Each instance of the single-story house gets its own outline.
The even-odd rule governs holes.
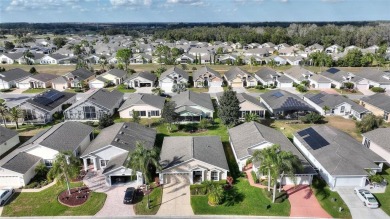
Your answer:
[[[141,54],[136,54],[131,58],[130,59],[130,64],[143,64],[152,63],[152,56],[148,54],[140,53]]]
[[[265,114],[267,110],[267,108],[256,98],[246,93],[236,93],[236,95],[239,101],[240,111],[240,118],[241,120],[245,120],[245,116],[248,114],[254,114],[258,116],[258,118],[263,119],[265,118]],[[219,105],[219,100],[223,93],[217,93],[217,101]]]
[[[221,75],[216,71],[208,67],[205,66],[193,72],[193,76],[194,86],[197,87],[221,87],[223,83],[223,79]]]
[[[16,69],[11,69],[7,71],[1,72],[0,73],[0,90],[4,89],[8,89],[16,87],[18,82],[21,81],[22,81],[30,77],[31,75],[30,73],[23,70],[19,68],[14,68]]]
[[[384,121],[386,122],[390,122],[390,96],[387,95],[382,93],[378,93],[373,95],[364,97],[360,99],[360,104],[375,115],[378,116],[383,117]]]
[[[365,114],[370,113],[370,111],[346,97],[336,94],[329,94],[325,92],[323,92],[316,94],[305,94],[303,99],[313,107],[322,115],[335,115],[344,116],[349,115],[353,116],[358,120],[362,119]],[[324,109],[325,107],[329,108],[325,111]]]
[[[123,93],[116,90],[109,91],[104,89],[98,89],[86,95],[64,111],[64,120],[89,121],[97,121],[104,115],[108,115],[112,116],[119,107],[123,100]]]
[[[79,156],[87,147],[94,136],[92,127],[78,122],[64,122],[52,126],[40,132],[9,154],[0,161],[0,186],[9,186],[17,188],[26,186],[35,175],[35,168],[39,163],[43,163],[50,168],[55,160],[55,156],[60,152],[68,151],[72,152],[75,156]]]
[[[218,57],[218,62],[221,64],[234,64],[238,58],[236,55],[230,54],[223,54],[225,55],[220,55],[222,56]]]
[[[40,73],[39,74],[29,75],[31,76],[27,78],[18,82],[17,85],[18,88],[22,89],[26,89],[45,88],[50,88],[52,85],[52,81],[58,77],[58,76],[52,74]]]
[[[239,168],[239,170],[243,170],[247,163],[247,160],[250,159],[255,151],[270,147],[275,144],[280,146],[281,150],[290,152],[297,156],[301,162],[303,170],[295,173],[296,183],[299,184],[311,184],[313,176],[317,174],[315,171],[305,158],[289,140],[280,132],[272,128],[268,127],[256,122],[249,122],[229,129],[229,139],[232,149],[235,158]],[[288,185],[295,184],[293,177],[287,175],[282,178],[282,185]],[[253,166],[256,173],[257,172],[259,165],[255,162]]]
[[[64,90],[68,88],[74,88],[79,87],[79,88],[83,87],[84,84],[86,84],[95,77],[94,73],[84,68],[79,68],[55,79],[52,82],[52,88],[53,88],[60,91]]]
[[[300,151],[312,165],[314,168],[318,169],[319,174],[332,189],[345,186],[352,187],[363,187],[368,184],[368,180],[369,172],[376,173],[382,171],[383,163],[386,162],[383,158],[373,152],[369,149],[363,146],[348,134],[330,126],[324,125],[317,125],[299,131],[293,134],[293,142]]]
[[[18,132],[17,132],[14,130],[9,129],[2,126],[1,127],[2,123],[0,126],[0,156],[1,156],[8,151],[18,144],[20,143],[19,136]]]
[[[139,113],[140,118],[161,118],[161,113],[163,109],[165,101],[165,98],[160,96],[148,94],[134,94],[124,102],[118,110],[120,118],[132,118],[133,114],[133,110]]]
[[[278,73],[272,69],[265,67],[266,68],[262,68],[256,72],[255,73],[255,77],[262,85],[271,86],[275,86],[281,88],[292,88],[293,86],[293,80],[288,77]]]
[[[157,80],[157,76],[149,72],[144,71],[144,72],[135,73],[131,75],[128,79],[124,81],[124,85],[125,83],[129,88],[146,87],[155,87]]]
[[[388,165],[390,164],[390,143],[389,145],[390,139],[390,128],[379,128],[362,134],[363,137],[362,144],[386,160]]]
[[[293,66],[298,66],[303,62],[304,58],[302,56],[298,55],[299,56],[293,56],[285,57],[286,60],[288,64],[292,65]]]
[[[326,78],[321,75],[315,74],[314,74],[308,78],[309,84],[309,85],[311,88],[320,89],[331,89],[332,85],[331,81],[330,80]]]
[[[60,54],[56,53],[54,54],[50,54],[46,55],[40,59],[40,64],[64,64],[68,61],[65,61],[70,59],[70,57]]]
[[[213,118],[214,108],[211,99],[210,95],[206,93],[197,93],[190,90],[183,92],[172,97],[171,101],[174,101],[176,105],[175,112],[179,115],[178,122],[198,122],[204,118]]]
[[[372,87],[379,87],[383,88],[387,90],[390,90],[390,72],[386,72],[371,68],[361,68],[359,72],[353,73],[357,76],[363,78],[363,80],[358,81],[356,84],[356,88],[360,90],[366,90],[371,88]]]
[[[234,87],[252,87],[257,85],[257,81],[255,77],[251,74],[248,72],[238,67],[231,67],[224,75],[224,77],[227,82],[229,86]]]
[[[112,69],[104,73],[89,81],[89,88],[103,88],[107,86],[108,85],[118,85],[122,83],[127,78],[127,74],[124,70],[116,69]]]
[[[284,75],[292,79],[295,83],[299,84],[304,81],[307,81],[314,73],[300,66],[294,66],[284,71]]]
[[[354,77],[356,76],[352,73],[348,72],[335,68],[330,68],[320,73],[321,75],[322,76],[331,81],[332,87],[339,89],[342,87],[344,87],[344,84],[349,82],[355,84],[355,81],[358,81],[362,79],[363,78],[358,77]]]
[[[212,181],[226,180],[229,168],[223,146],[219,136],[177,136],[173,137],[165,137],[162,145],[160,157],[160,163],[163,168],[159,173],[160,184],[166,184],[171,182],[171,178],[178,174],[191,184],[199,184],[202,182],[207,180]]]
[[[195,59],[196,59],[193,55],[189,54],[182,54],[182,55],[178,57],[175,61],[177,62],[175,63],[182,64],[190,64],[194,63]]]
[[[308,104],[302,99],[298,96],[287,91],[277,89],[260,95],[260,102],[265,105],[272,115],[279,117],[280,116],[287,119],[292,118],[296,118],[307,113],[308,112],[312,112],[316,110]]]
[[[119,183],[127,183],[136,181],[138,185],[144,184],[142,174],[136,170],[133,170],[126,167],[129,155],[136,149],[137,142],[142,143],[145,148],[150,149],[154,147],[156,136],[156,130],[148,128],[136,123],[116,123],[103,129],[98,136],[94,139],[81,156],[83,160],[84,170],[95,171],[101,171],[105,178],[105,182],[109,186]]]
[[[172,91],[173,86],[177,84],[187,84],[189,81],[189,77],[188,73],[181,69],[177,67],[172,67],[162,73],[159,79],[159,85],[161,89],[168,93]]]

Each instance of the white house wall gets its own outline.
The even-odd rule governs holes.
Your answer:
[[[54,160],[56,155],[58,154],[58,151],[51,149],[50,148],[38,145],[38,146],[32,148],[25,151],[26,152],[30,154],[34,155],[38,157],[40,157],[45,160]]]
[[[371,140],[370,141],[370,145],[369,149],[371,150],[383,158],[390,164],[390,152],[384,149]],[[363,146],[364,144],[366,137],[364,137],[362,142]],[[363,147],[365,147],[364,145]]]
[[[132,106],[119,112],[120,118],[132,118],[132,114],[131,116],[133,110],[136,111],[146,111],[146,116],[139,116],[142,118],[149,118],[148,116],[148,112],[153,111],[159,111],[160,116],[151,116],[151,118],[161,118],[161,109],[148,105],[136,105]]]
[[[0,145],[0,156],[2,155],[13,147],[17,145],[20,141],[19,139],[19,135],[18,134],[16,135],[5,142],[1,144]]]
[[[10,186],[14,188],[18,188],[24,186],[25,182],[22,174],[9,170],[8,169],[0,168],[0,186],[3,187]]]
[[[103,160],[111,160],[112,157],[122,154],[127,152],[128,151],[112,146],[108,146],[110,147],[106,147],[101,150],[97,152],[93,152],[93,154],[94,154]]]

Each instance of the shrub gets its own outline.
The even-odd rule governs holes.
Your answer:
[[[251,171],[251,174],[253,179],[255,183],[259,183],[259,179],[256,174],[255,171]]]
[[[284,200],[288,199],[288,195],[286,191],[282,190],[281,191],[280,193],[277,189],[275,196],[275,203],[280,203],[284,202]],[[268,198],[272,199],[273,197],[273,190],[269,191],[266,191],[266,194]]]
[[[302,92],[307,92],[307,87],[303,85],[301,85],[301,84],[297,86],[296,89],[297,91]]]
[[[301,121],[304,123],[306,123],[317,124],[322,122],[324,117],[321,115],[317,113],[313,112],[312,112],[308,114],[303,117],[301,117]]]
[[[306,81],[302,81],[301,84],[302,85],[306,87],[310,85],[310,82],[305,80]]]
[[[199,123],[199,128],[202,129],[207,129],[209,127],[210,123],[211,122],[207,119],[201,119]]]
[[[344,82],[344,87],[348,89],[353,89],[354,88],[354,84],[351,82],[346,82],[345,84]]]
[[[114,122],[110,115],[106,114],[104,114],[104,115],[100,117],[99,122],[99,128],[102,128],[100,129],[113,125],[114,123]]]
[[[261,85],[257,85],[256,87],[255,85],[255,89],[262,90],[265,88]]]
[[[385,89],[380,87],[372,87],[371,90],[372,91],[376,93],[384,93],[385,91]]]

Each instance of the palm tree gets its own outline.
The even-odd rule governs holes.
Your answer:
[[[260,174],[264,174],[262,173],[267,172],[268,178],[267,176],[268,181],[267,188],[268,186],[268,191],[270,191],[271,181],[271,173],[274,163],[276,159],[276,154],[279,147],[278,145],[272,145],[271,147],[262,149],[263,150],[256,150],[254,151],[252,160],[255,162],[260,162],[259,173]]]
[[[61,182],[65,181],[67,185],[67,189],[70,196],[71,194],[70,192],[69,179],[75,178],[79,174],[80,168],[80,161],[72,152],[68,151],[65,152],[61,152],[56,155],[54,160],[53,165],[48,174],[49,179],[50,178],[57,178],[59,182]]]
[[[15,122],[16,126],[16,129],[19,129],[19,122],[18,124],[19,119],[24,117],[23,111],[18,107],[12,107],[8,112],[8,117],[9,117],[11,121]]]
[[[153,149],[149,150],[145,148],[142,142],[136,142],[136,148],[134,152],[129,155],[129,160],[126,166],[132,169],[133,170],[142,172],[143,176],[145,180],[145,184],[149,184],[149,176],[151,172],[151,167],[154,166],[157,170],[161,170],[161,166],[159,163],[159,159],[158,150],[155,146]]]
[[[4,126],[7,127],[6,124],[6,119],[9,115],[9,110],[7,106],[6,106],[4,102],[1,102],[0,105],[0,114],[1,118],[3,121]]]
[[[221,185],[212,181],[205,180],[207,181],[203,181],[202,184],[205,185],[205,189],[207,190],[208,196],[208,201],[210,205],[216,205],[220,204],[223,198],[223,195],[224,191]]]
[[[245,122],[257,121],[258,117],[256,114],[252,113],[249,113],[245,115]]]
[[[329,107],[325,105],[323,108],[325,115],[329,109],[330,111],[330,108]]]
[[[277,64],[275,60],[273,59],[271,59],[268,63],[268,64],[273,70],[275,68]]]
[[[302,170],[302,166],[300,161],[298,157],[291,152],[289,151],[279,151],[279,153],[277,153],[277,165],[274,166],[278,168],[276,173],[280,175],[279,193],[281,191],[281,187],[282,187],[281,183],[284,176],[288,174],[292,177],[295,182],[295,173]],[[274,196],[273,201],[275,200],[275,194]]]
[[[35,55],[28,50],[23,53],[23,59],[27,62],[25,63],[29,65],[31,64],[31,60],[29,60],[35,57]]]

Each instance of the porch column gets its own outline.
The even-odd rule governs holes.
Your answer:
[[[166,182],[163,181],[164,177],[164,174],[163,173],[159,173],[159,178],[160,184],[164,184]]]
[[[94,171],[95,171],[99,170],[97,168],[97,158],[93,158]]]
[[[207,170],[203,170],[202,173],[202,182],[206,180],[208,180],[207,177],[207,173],[208,171]]]
[[[87,171],[88,170],[87,159],[83,158],[83,160],[84,170]]]
[[[190,184],[193,184],[193,171],[191,171],[189,175],[190,177]]]

